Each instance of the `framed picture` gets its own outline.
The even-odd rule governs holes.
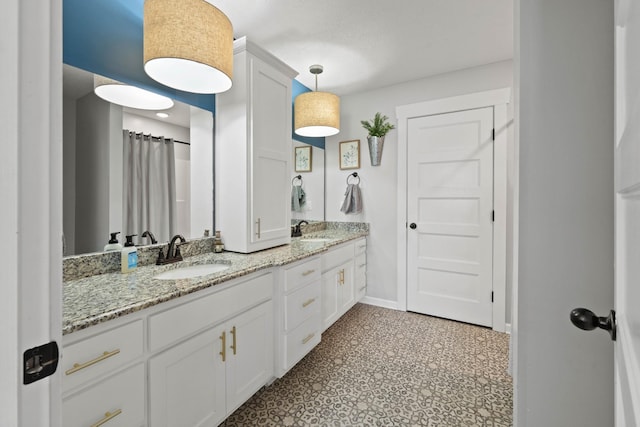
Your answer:
[[[295,152],[295,172],[312,172],[312,146],[301,146],[294,148]]]
[[[360,168],[360,140],[351,140],[347,141],[340,142],[339,147],[340,170],[351,169],[356,169]]]

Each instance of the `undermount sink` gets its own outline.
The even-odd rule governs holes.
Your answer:
[[[300,240],[301,242],[318,243],[322,243],[329,242],[334,240],[336,239],[328,238],[304,238]]]
[[[196,265],[169,270],[155,276],[154,279],[165,280],[174,280],[191,278],[203,276],[223,271],[229,268],[231,266],[224,264],[215,263],[213,264],[204,264]]]

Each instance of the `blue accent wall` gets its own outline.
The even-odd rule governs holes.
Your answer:
[[[215,113],[215,95],[195,94],[176,90],[158,83],[146,75],[143,66],[143,10],[144,0],[63,0],[63,62],[72,66],[142,88]],[[292,120],[292,139],[325,149],[325,138],[309,138],[294,134]],[[292,102],[298,94],[311,91],[307,87],[293,79]]]

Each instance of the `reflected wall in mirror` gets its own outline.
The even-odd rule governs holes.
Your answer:
[[[70,255],[102,251],[112,232],[121,232],[118,241],[123,244],[125,234],[138,234],[134,241],[137,245],[150,244],[150,239],[141,237],[144,231],[151,231],[159,242],[168,241],[173,234],[181,234],[188,238],[201,237],[206,229],[213,231],[213,116],[210,112],[178,102],[168,111],[169,117],[159,118],[154,111],[132,109],[109,103],[97,97],[93,92],[93,74],[65,64],[63,88],[63,226],[65,246],[64,255]],[[125,166],[125,146],[129,143],[125,129],[133,133],[163,137],[136,141],[155,152],[162,161],[153,174],[141,173],[148,168]],[[160,184],[152,185],[145,184],[143,189],[135,193],[134,201],[126,202],[126,195],[133,187],[132,179],[141,174],[155,177]],[[144,208],[141,200],[150,196],[161,199],[162,203],[156,207]],[[167,145],[163,139],[174,139],[172,154],[158,154],[158,150]],[[140,165],[151,160],[147,152],[143,160],[138,160]],[[138,221],[131,222],[132,207]]]
[[[324,173],[325,167],[324,149],[314,146],[293,140],[292,160],[291,164],[295,166],[292,169],[292,220],[298,221],[302,220],[313,221],[324,221],[325,201]],[[296,172],[296,161],[295,157],[296,149],[300,147],[307,147],[312,150],[310,172]],[[301,187],[302,193],[295,187]],[[298,200],[296,204],[296,197]]]

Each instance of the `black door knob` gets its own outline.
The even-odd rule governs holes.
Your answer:
[[[611,309],[609,316],[605,317],[598,317],[590,310],[583,308],[576,308],[571,311],[570,316],[571,322],[578,328],[589,331],[598,328],[608,331],[612,340],[616,341],[616,332],[615,311]]]
[[[416,223],[412,223],[408,226],[412,229],[416,229],[417,227]]]

